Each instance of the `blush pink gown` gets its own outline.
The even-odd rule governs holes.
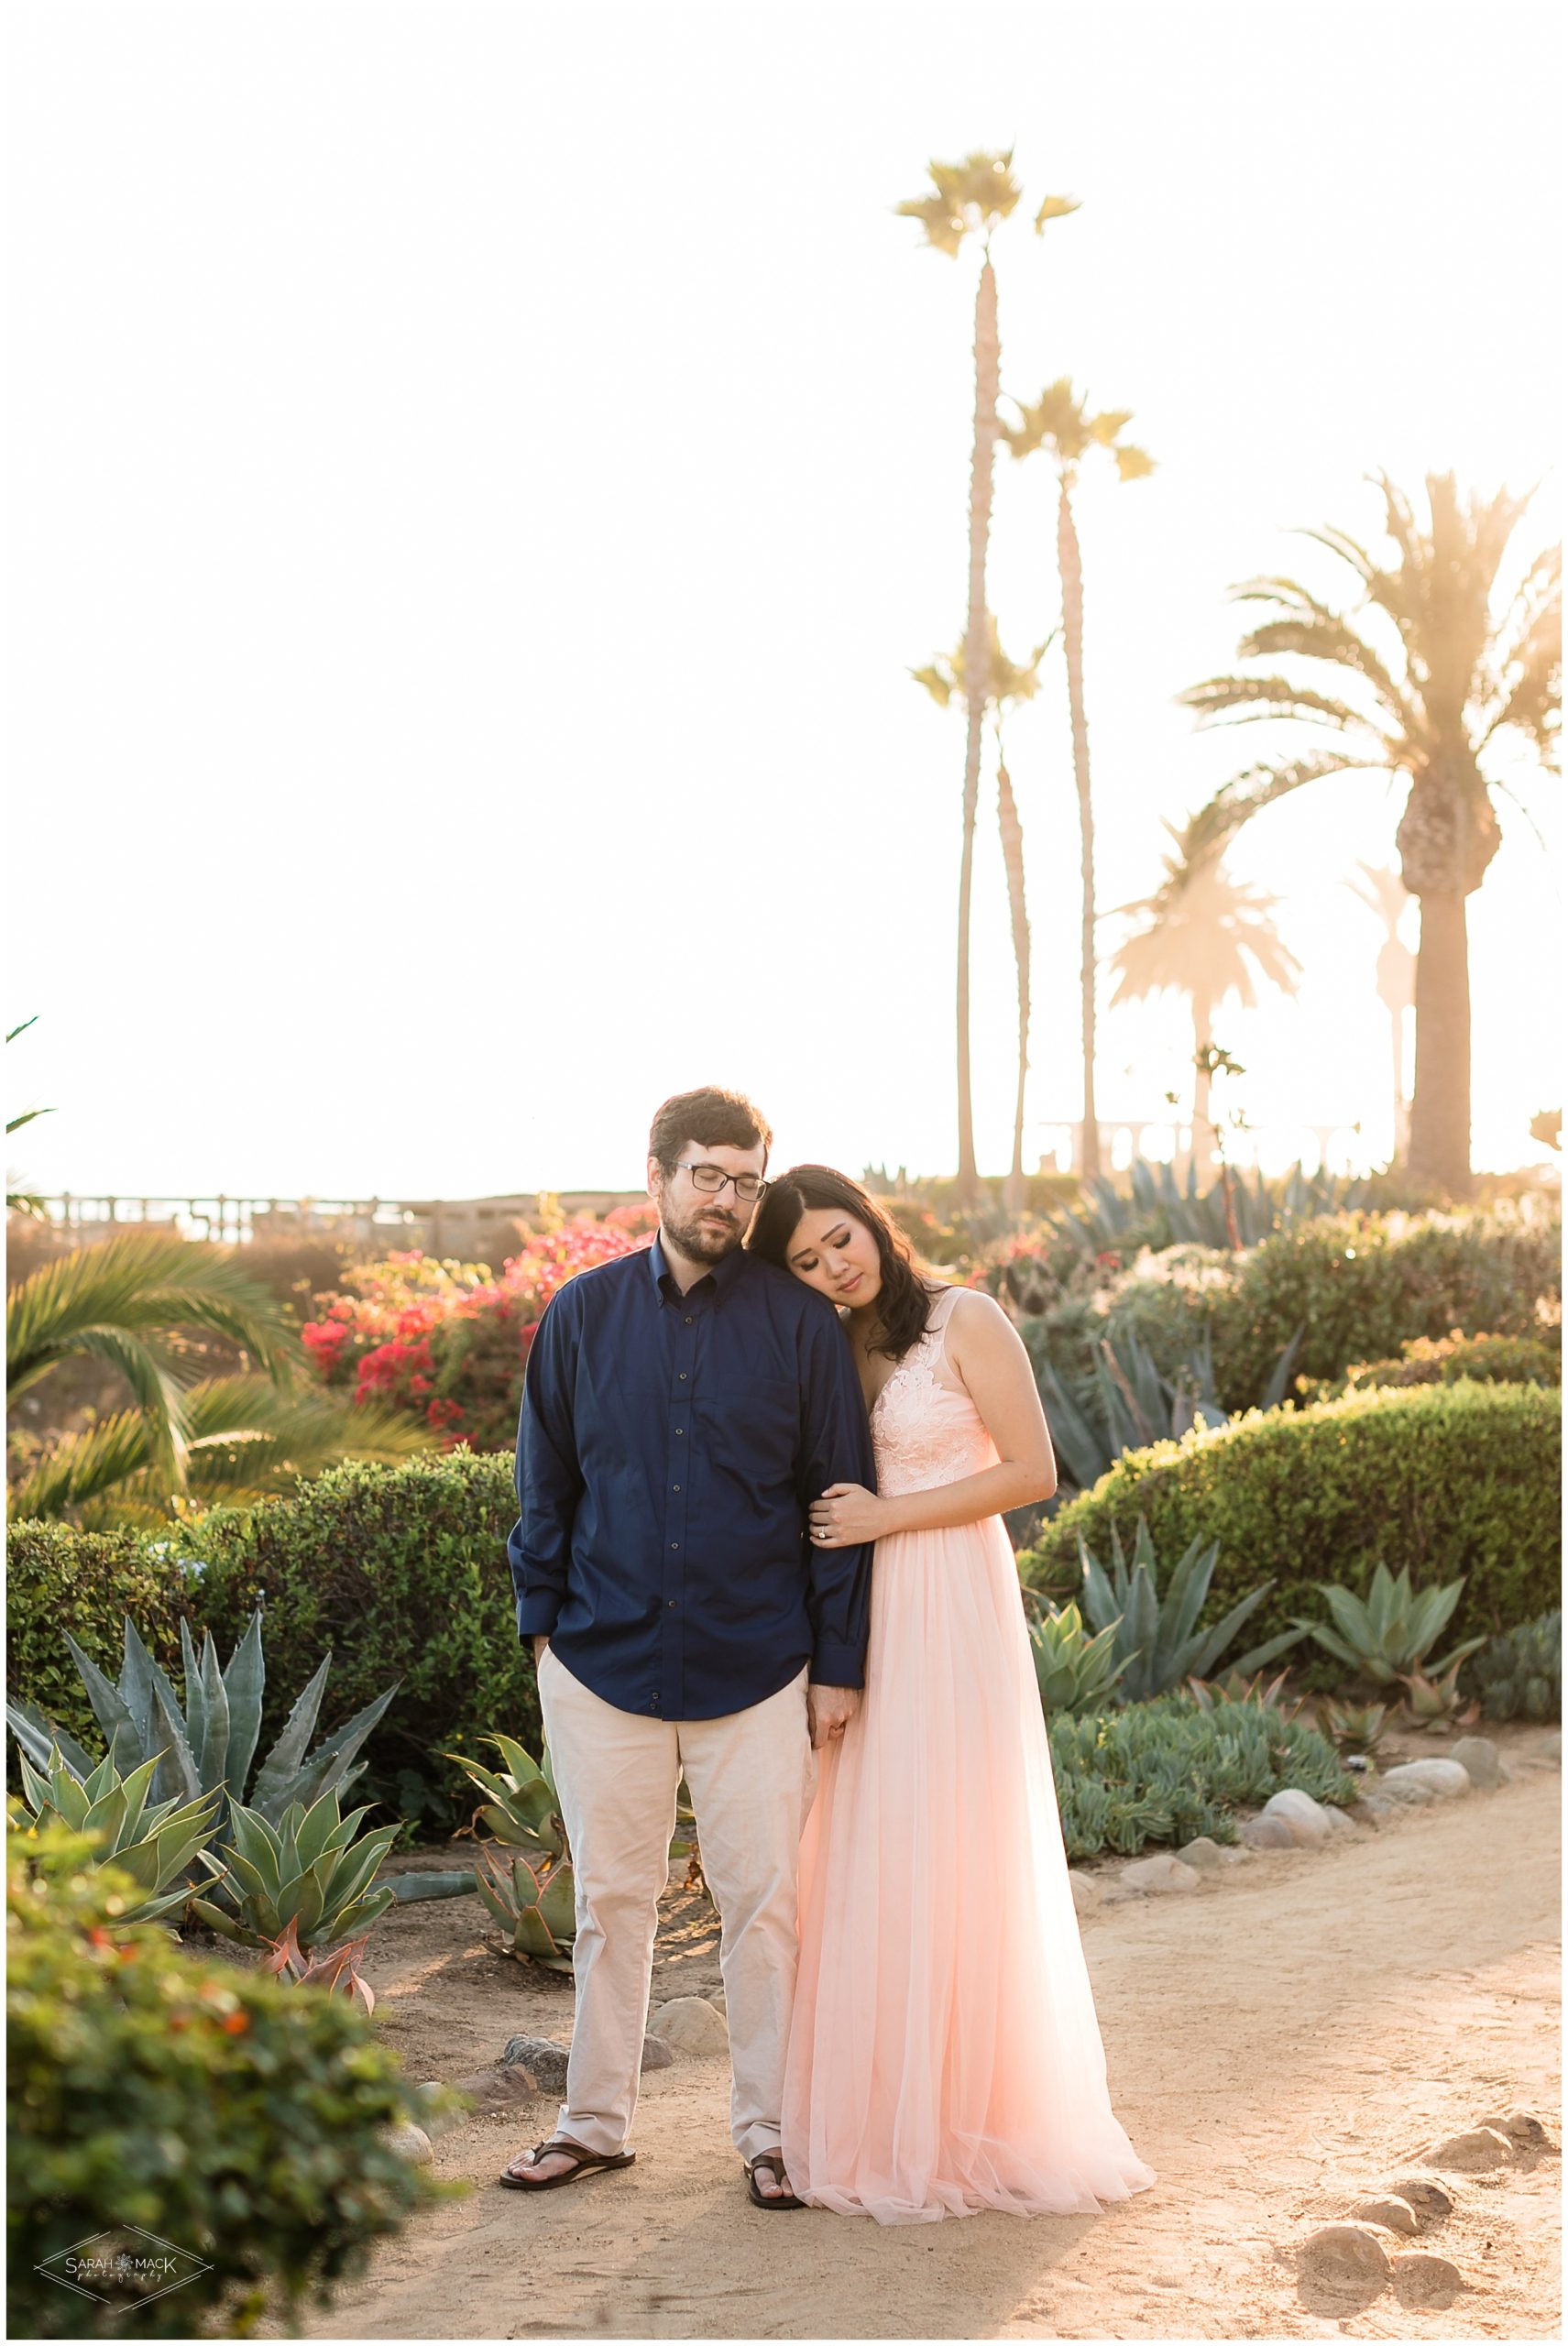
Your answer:
[[[875,1546],[865,1698],[839,1744],[827,1749],[800,1855],[800,1960],[783,2102],[783,2149],[792,2187],[815,2205],[896,2225],[995,2209],[1018,2214],[1092,2212],[1154,2182],[1114,2114],[1061,1838],[1049,1750],[1010,1544],[1000,1518],[955,1529],[894,1534]],[[880,1492],[892,1496],[955,1481],[997,1463],[977,1409],[945,1356],[944,1330],[959,1290],[947,1289],[934,1303],[931,1326],[880,1392],[872,1418]]]

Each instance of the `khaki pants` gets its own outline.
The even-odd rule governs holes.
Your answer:
[[[598,1697],[571,1674],[551,1648],[543,1655],[538,1677],[542,1711],[575,1869],[576,1935],[574,1957],[576,2018],[559,2132],[594,2151],[612,2154],[626,2144],[635,2109],[651,1982],[659,1894],[666,1883],[679,1779],[686,1775],[706,1874],[722,1917],[720,1962],[730,2040],[732,2139],[744,2159],[779,2147],[784,2066],[796,1962],[796,1874],[799,1841],[816,1776],[806,1715],[806,1671],[773,1697],[731,1716],[692,1721],[662,1721],[622,1711]]]

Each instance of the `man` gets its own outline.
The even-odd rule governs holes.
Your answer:
[[[683,1771],[692,1797],[706,1877],[718,1902],[732,2068],[731,2128],[755,2205],[795,2209],[778,2145],[784,2052],[795,1965],[795,1869],[815,1749],[841,1732],[859,1703],[867,1639],[871,1546],[819,1551],[808,1540],[808,1505],[834,1482],[874,1483],[867,1416],[849,1347],[830,1304],[741,1246],[762,1192],[772,1131],[742,1096],[711,1088],[674,1096],[657,1111],[649,1138],[648,1183],[661,1217],[653,1247],[577,1276],[549,1304],[529,1355],[518,1442],[519,1522],[509,1543],[520,1636],[533,1640],[544,1725],[575,1867],[576,2007],[566,2091],[555,2135],[510,2164],[501,2183],[538,2191],[629,2163],[658,1911]]]

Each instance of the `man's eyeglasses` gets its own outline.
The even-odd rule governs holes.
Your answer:
[[[760,1200],[770,1185],[765,1179],[751,1174],[732,1175],[712,1163],[694,1163],[678,1159],[676,1168],[688,1170],[694,1189],[707,1194],[720,1194],[727,1185],[733,1184],[738,1200],[751,1203]]]

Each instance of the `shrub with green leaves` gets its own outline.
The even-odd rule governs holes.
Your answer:
[[[1441,1339],[1415,1338],[1405,1343],[1397,1359],[1357,1364],[1349,1368],[1342,1389],[1358,1390],[1434,1383],[1451,1384],[1464,1379],[1562,1386],[1562,1352],[1537,1337],[1484,1332],[1467,1337],[1455,1332]]]
[[[362,2270],[370,2242],[400,2229],[411,2209],[451,2188],[433,2185],[382,2139],[388,2126],[422,2118],[427,2110],[353,2003],[193,1959],[158,1932],[126,1938],[120,1923],[135,1887],[110,1868],[95,1869],[80,1836],[12,1837],[8,1854],[9,1957],[7,1989],[10,2101],[9,2326],[13,2337],[250,2335],[261,2310],[329,2302],[334,2286]],[[104,2308],[44,2276],[37,2267],[103,2234],[111,2249],[129,2226],[153,2234],[203,2267],[166,2295],[127,2268]]]
[[[1495,1639],[1471,1659],[1467,1673],[1470,1688],[1479,1698],[1484,1715],[1497,1721],[1519,1718],[1542,1723],[1561,1718],[1562,1611],[1554,1609]]]
[[[475,1751],[497,1726],[535,1747],[542,1733],[532,1651],[520,1642],[504,1545],[518,1513],[510,1456],[459,1451],[390,1468],[356,1463],[331,1469],[286,1499],[272,1500],[249,1512],[209,1516],[192,1529],[190,1544],[203,1564],[203,1614],[219,1635],[237,1636],[256,1605],[264,1603],[269,1674],[279,1688],[301,1683],[329,1652],[334,1688],[343,1703],[358,1707],[399,1679],[398,1700],[364,1747],[368,1770],[362,1789],[413,1822],[446,1829],[467,1815],[470,1786],[449,1751]],[[264,1735],[280,1731],[285,1712],[269,1689],[262,1720]]]
[[[1561,1297],[1560,1219],[1502,1211],[1487,1216],[1339,1214],[1321,1217],[1269,1238],[1240,1258],[1234,1284],[1216,1293],[1212,1320],[1217,1390],[1228,1409],[1249,1409],[1260,1400],[1282,1349],[1298,1327],[1306,1331],[1295,1372],[1310,1381],[1336,1379],[1351,1363],[1395,1356],[1409,1339],[1488,1332],[1526,1336],[1537,1333],[1537,1301]]]
[[[1557,1600],[1561,1568],[1561,1394],[1536,1386],[1464,1383],[1354,1395],[1304,1409],[1273,1411],[1125,1454],[1100,1483],[1061,1510],[1018,1564],[1032,1585],[1075,1559],[1079,1532],[1092,1550],[1108,1544],[1113,1525],[1129,1540],[1145,1516],[1159,1552],[1179,1552],[1195,1539],[1219,1542],[1214,1598],[1234,1602],[1265,1573],[1277,1582],[1252,1627],[1262,1636],[1284,1630],[1312,1606],[1313,1584],[1329,1581],[1365,1593],[1379,1561],[1409,1569],[1418,1587],[1465,1575],[1464,1594],[1451,1628],[1455,1638],[1504,1631],[1540,1614]]]
[[[137,1619],[152,1657],[168,1669],[181,1657],[180,1622],[193,1612],[200,1584],[173,1540],[153,1540],[133,1529],[82,1533],[63,1523],[34,1521],[12,1523],[6,1534],[6,1699],[33,1704],[80,1744],[93,1740],[94,1716],[82,1678],[72,1661],[61,1632],[69,1633],[87,1655],[104,1670],[115,1669],[120,1658],[123,1617]]]
[[[1279,1789],[1298,1787],[1321,1802],[1343,1806],[1356,1795],[1355,1779],[1343,1769],[1329,1740],[1271,1705],[1226,1704],[1204,1709],[1189,1694],[1174,1694],[1102,1717],[1059,1716],[1049,1724],[1049,1738],[1065,1845],[1069,1858],[1087,1858],[1107,1848],[1130,1858],[1151,1841],[1181,1844],[1203,1834],[1220,1843],[1235,1839],[1234,1811],[1260,1804]]]

